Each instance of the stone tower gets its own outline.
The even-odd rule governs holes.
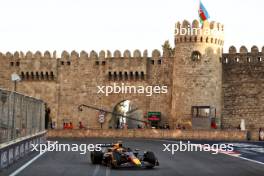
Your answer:
[[[173,72],[172,104],[172,109],[171,114],[175,125],[179,124],[183,125],[187,128],[193,126],[194,116],[203,116],[208,117],[208,114],[215,114],[217,119],[221,118],[222,100],[222,58],[223,36],[224,30],[222,25],[218,23],[205,21],[201,27],[197,20],[193,20],[192,24],[185,20],[181,23],[176,23],[175,36],[175,50]],[[203,118],[207,120],[210,118]],[[209,112],[208,109],[212,109]],[[204,108],[206,109],[199,109]]]

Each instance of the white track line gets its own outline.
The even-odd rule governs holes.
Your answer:
[[[108,167],[106,167],[106,176],[110,176],[111,172],[111,169]]]
[[[96,176],[98,173],[100,169],[100,165],[96,165],[96,167],[94,171],[92,176]]]
[[[239,156],[240,155],[235,155],[227,153],[221,153],[223,154],[234,157],[242,159],[248,161],[259,164],[264,165],[264,163],[259,161],[247,158]]]
[[[16,176],[18,174],[31,164],[41,156],[45,153],[46,153],[47,150],[39,154],[29,161],[22,166],[11,174],[8,176]]]

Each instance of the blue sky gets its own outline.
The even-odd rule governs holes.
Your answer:
[[[1,21],[0,30],[0,52],[13,51],[25,51],[29,50],[34,51],[38,50],[43,51],[47,50],[51,51],[56,50],[60,52],[65,49],[70,51],[73,50],[79,51],[84,50],[89,51],[94,50],[98,51],[108,49],[113,52],[116,48],[122,51],[126,49],[132,50],[139,49],[142,51],[145,49],[151,50],[156,48],[161,49],[161,46],[165,40],[169,40],[173,44],[174,30],[175,23],[184,19],[191,21],[198,18],[198,12],[199,0],[98,0],[0,0],[0,17]],[[202,0],[203,3],[207,9],[210,15],[212,20],[220,22],[225,25],[225,51],[227,51],[230,45],[234,45],[238,47],[245,45],[249,48],[253,45],[257,45],[260,49],[264,44],[264,25],[261,13],[264,6],[264,1],[260,0]]]

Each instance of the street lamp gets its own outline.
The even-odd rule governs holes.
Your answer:
[[[17,87],[17,82],[21,81],[21,79],[19,75],[15,73],[14,72],[11,76],[11,79],[14,83],[14,91],[16,91]]]
[[[11,79],[14,83],[14,92],[12,92],[13,96],[13,107],[12,120],[12,124],[11,135],[11,139],[14,139],[15,135],[15,94],[17,87],[17,82],[21,80],[20,76],[18,74],[14,73],[11,75]]]

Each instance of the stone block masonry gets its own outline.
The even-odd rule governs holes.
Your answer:
[[[223,120],[222,120],[224,128],[234,128],[238,127],[242,119],[244,119],[246,123],[246,128],[251,129],[258,129],[264,126],[264,59],[264,47],[261,53],[256,46],[252,47],[250,53],[245,46],[242,46],[238,52],[234,46],[229,48],[229,53],[223,54],[223,97],[224,103],[223,116]]]
[[[198,140],[219,141],[247,141],[247,132],[236,130],[219,131],[219,130],[214,131],[208,130],[165,130],[148,129],[134,130],[103,130],[97,129],[99,130],[49,130],[47,134],[47,138],[74,138],[83,138],[87,137],[92,138],[134,138],[157,139],[166,139],[189,140]]]

